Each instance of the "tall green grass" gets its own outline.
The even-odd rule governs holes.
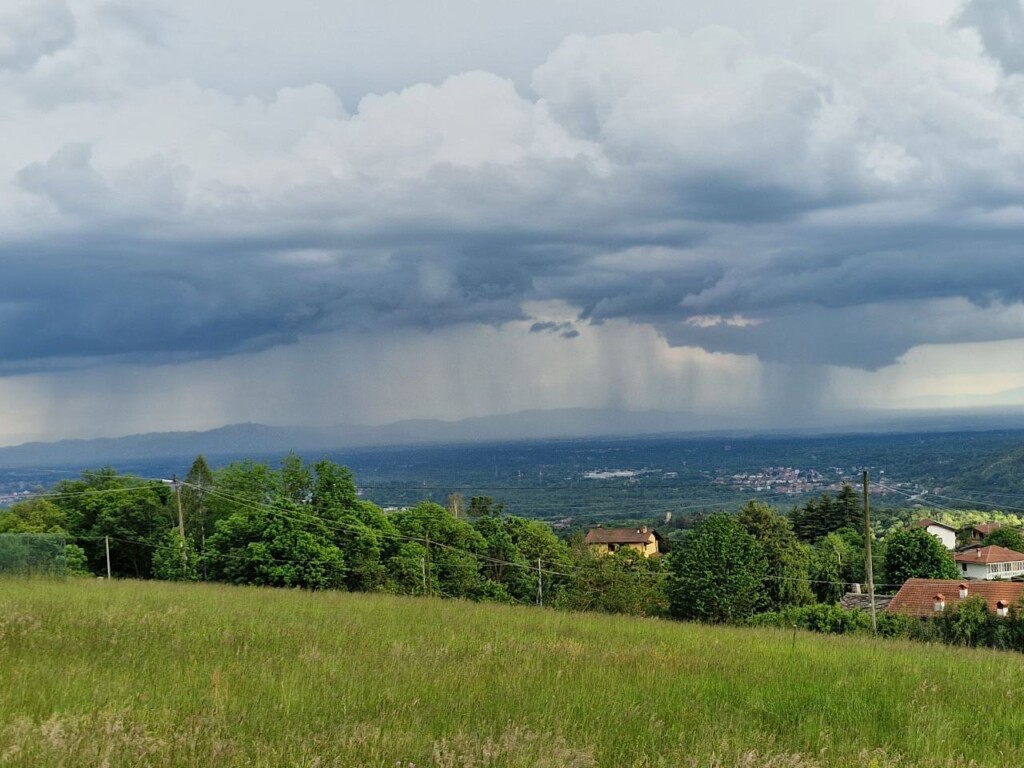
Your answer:
[[[820,766],[1018,766],[1024,763],[1024,663],[1014,654],[773,630],[723,628],[515,607],[384,596],[165,583],[4,581],[0,583],[0,766],[434,766],[771,766],[793,768]]]

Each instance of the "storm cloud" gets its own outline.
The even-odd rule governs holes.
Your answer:
[[[125,4],[21,0],[17,25],[0,24],[0,143],[0,373],[17,374],[122,362],[150,364],[228,356],[286,345],[324,333],[372,333],[521,324],[535,335],[579,336],[579,327],[619,321],[653,326],[670,344],[759,357],[760,361],[875,369],[920,345],[1024,338],[1024,87],[1016,35],[1023,30],[1018,0],[975,0],[969,4],[833,3],[827,13],[803,3],[769,35],[733,12],[727,22],[602,34],[566,34],[521,71],[457,70],[425,83],[411,72],[396,90],[365,92],[347,104],[340,94],[359,89],[313,57],[303,80],[245,89],[165,72],[191,22],[167,2],[131,12]],[[534,317],[529,305],[556,301],[573,309],[570,321]]]

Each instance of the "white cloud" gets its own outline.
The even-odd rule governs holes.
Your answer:
[[[51,55],[70,44],[75,35],[74,19],[65,0],[6,0],[0,10],[0,69],[28,70],[44,57]]]

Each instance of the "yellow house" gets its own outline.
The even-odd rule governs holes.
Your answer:
[[[593,551],[600,554],[610,554],[622,548],[632,549],[648,557],[661,556],[661,536],[645,526],[633,528],[621,528],[607,529],[600,526],[589,531],[585,538],[585,544]]]

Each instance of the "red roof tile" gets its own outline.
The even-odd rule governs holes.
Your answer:
[[[976,548],[956,553],[953,558],[959,563],[976,563],[983,564],[1024,561],[1024,553],[1017,552],[1001,546],[991,545],[986,547]]]
[[[886,608],[887,612],[923,617],[935,616],[934,603],[937,596],[942,595],[946,605],[946,610],[950,610],[960,602],[959,592],[961,584],[967,587],[967,597],[982,596],[992,614],[996,612],[996,605],[1001,599],[1006,605],[1019,604],[1024,594],[1024,582],[979,581],[959,582],[955,580],[938,580],[914,578],[907,580]]]
[[[991,522],[989,523],[983,523],[970,526],[969,529],[977,532],[983,536],[983,537],[1003,526],[999,523]]]

